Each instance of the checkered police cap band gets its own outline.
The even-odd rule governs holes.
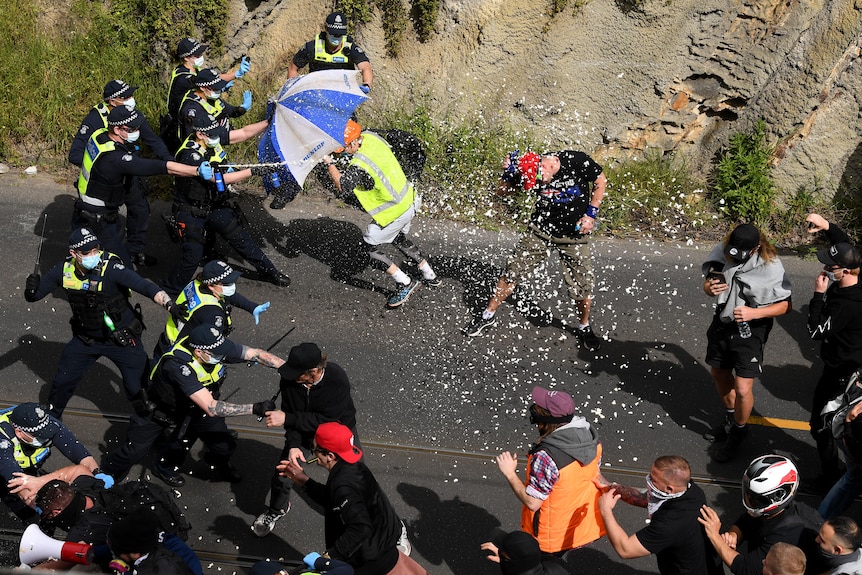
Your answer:
[[[223,271],[216,276],[212,277],[202,280],[203,283],[208,285],[212,284],[221,283],[231,275],[235,272],[230,265],[219,262],[218,266],[223,266]]]
[[[217,72],[211,69],[207,69],[200,72],[193,78],[192,82],[195,86],[202,87],[210,87],[220,83],[223,84],[225,83]]]
[[[195,349],[201,350],[208,351],[215,349],[224,344],[226,340],[223,334],[219,333],[221,332],[215,328],[210,328],[210,333],[215,337],[215,341],[207,344],[203,343],[195,343],[189,340],[189,346]]]
[[[72,250],[77,250],[87,245],[99,242],[98,238],[87,229],[83,227],[80,231],[82,237],[79,241],[70,244],[69,247]]]
[[[131,110],[127,107],[125,108],[131,112],[125,117],[120,119],[108,120],[108,126],[123,126],[132,124],[137,122],[139,115],[137,110]]]
[[[107,85],[108,90],[114,89],[111,91],[104,92],[104,99],[107,101],[115,98],[119,98],[123,95],[135,90],[128,84],[121,80],[114,80]]]
[[[40,418],[38,422],[35,426],[26,426],[19,423],[13,423],[17,428],[31,435],[37,435],[39,431],[45,429],[50,423],[50,419],[47,413],[40,407],[36,407],[35,412],[36,416]]]

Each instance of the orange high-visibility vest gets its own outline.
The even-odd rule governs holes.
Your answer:
[[[551,492],[540,508],[535,513],[525,506],[522,510],[521,529],[537,538],[541,552],[552,553],[572,549],[588,544],[606,534],[605,527],[598,506],[600,492],[592,480],[598,476],[602,450],[601,444],[597,444],[597,457],[585,466],[576,460],[558,470],[560,475]],[[526,485],[529,485],[529,472],[533,454],[528,457]]]

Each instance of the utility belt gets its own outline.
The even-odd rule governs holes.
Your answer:
[[[141,334],[146,328],[140,317],[135,317],[128,325],[114,330],[109,338],[96,338],[88,336],[82,333],[75,333],[75,336],[87,345],[94,343],[106,343],[111,342],[123,347],[132,346],[136,346]],[[135,309],[139,311],[139,305]]]
[[[216,206],[209,204],[205,204],[198,202],[190,202],[188,203],[180,203],[176,204],[176,211],[188,213],[197,218],[208,218]]]
[[[82,208],[76,205],[75,211],[76,215],[86,220],[92,224],[109,223],[116,223],[119,218],[119,210],[114,210],[102,212],[93,212]]]

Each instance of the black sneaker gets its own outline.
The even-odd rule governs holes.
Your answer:
[[[584,328],[577,328],[577,336],[581,344],[589,351],[596,351],[600,349],[603,341],[593,332],[592,328],[589,325]]]
[[[423,285],[430,288],[436,288],[441,286],[443,282],[439,276],[435,276],[435,278],[431,279],[424,278],[422,281]]]
[[[713,443],[725,441],[731,426],[733,425],[733,421],[729,415],[726,415],[724,419],[718,424],[702,434],[703,438]]]
[[[480,315],[472,321],[469,325],[462,329],[462,332],[469,337],[474,337],[479,335],[486,328],[496,325],[496,316],[492,316],[491,318],[485,319]]]
[[[724,442],[714,446],[714,448],[710,454],[712,458],[715,462],[722,463],[729,462],[738,454],[740,445],[743,443],[748,434],[748,426],[739,427],[733,424],[728,432],[727,437]]]
[[[131,254],[130,256],[133,264],[137,267],[146,267],[153,266],[157,264],[157,258],[151,255],[142,252],[142,253]]]

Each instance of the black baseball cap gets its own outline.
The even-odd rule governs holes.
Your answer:
[[[751,224],[745,223],[737,226],[731,233],[728,239],[724,252],[728,256],[736,260],[746,260],[751,254],[752,250],[758,246],[760,242],[760,232],[758,228]]]
[[[319,347],[315,343],[305,342],[293,347],[290,351],[287,361],[278,369],[279,374],[285,379],[289,381],[295,381],[304,372],[320,365],[322,358],[322,353]]]
[[[820,248],[817,252],[817,257],[820,262],[826,265],[833,266],[839,266],[843,268],[850,269],[859,268],[862,259],[857,249],[850,244],[845,242],[841,242],[826,248]]]

